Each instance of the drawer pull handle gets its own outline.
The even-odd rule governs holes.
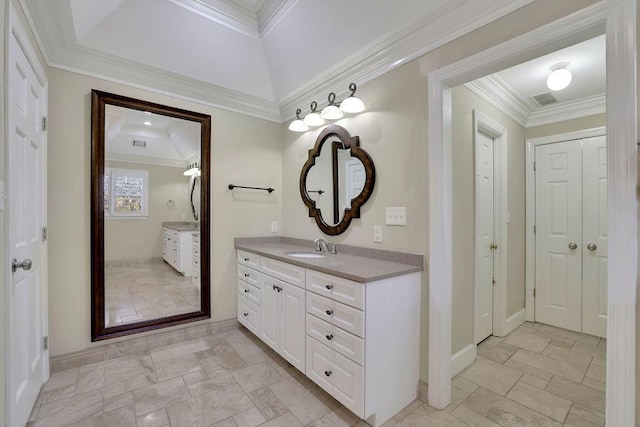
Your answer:
[[[244,258],[245,263],[246,262],[249,262],[249,258]]]
[[[251,291],[248,289],[244,289],[245,294],[246,293],[249,293]]]
[[[279,288],[275,285],[272,286],[274,291],[275,291]]]
[[[244,315],[243,316],[247,317],[247,316],[250,314],[246,312],[242,314]]]
[[[282,287],[278,287],[277,285],[276,289],[278,293],[282,291],[283,289]]]
[[[324,374],[328,377],[330,377],[332,375],[332,371],[325,371]]]
[[[333,315],[334,311],[332,310],[326,310],[325,313],[330,316]]]
[[[327,335],[326,334],[326,339],[330,341],[332,340],[334,336],[331,334]]]
[[[327,284],[329,285],[325,285],[325,287],[327,290],[331,290],[333,289],[333,285],[331,284]]]
[[[249,273],[245,273],[244,276],[245,277],[250,277],[250,274]]]

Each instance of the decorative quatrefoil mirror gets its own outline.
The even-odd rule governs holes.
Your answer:
[[[300,180],[300,192],[304,203],[309,209],[309,216],[314,218],[321,231],[328,235],[339,235],[346,231],[352,219],[360,217],[360,208],[369,198],[372,194],[375,182],[375,170],[373,162],[370,157],[359,145],[359,136],[352,137],[346,129],[337,125],[331,125],[324,129],[317,138],[314,148],[309,151],[309,157],[302,169]]]

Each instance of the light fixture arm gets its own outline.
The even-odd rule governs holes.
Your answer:
[[[355,83],[351,83],[348,88],[351,92],[352,93],[348,96],[354,96],[357,88]]]

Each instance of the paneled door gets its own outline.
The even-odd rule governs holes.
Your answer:
[[[13,32],[9,30],[8,81],[8,143],[7,147],[8,165],[8,252],[9,280],[7,293],[8,323],[4,323],[8,337],[8,367],[7,371],[8,393],[7,397],[8,423],[10,427],[25,426],[41,387],[48,377],[48,352],[42,343],[46,333],[46,260],[44,255],[43,230],[46,208],[46,140],[42,127],[42,118],[46,113],[46,88],[40,83]]]
[[[544,145],[536,147],[536,290],[535,309],[536,321],[605,338],[607,325],[607,232],[608,228],[607,211],[607,183],[606,136],[600,136],[584,139]]]
[[[495,279],[494,272],[494,162],[494,138],[477,131],[475,148],[476,178],[475,253],[475,340],[476,344],[485,339],[493,333],[493,284]]]

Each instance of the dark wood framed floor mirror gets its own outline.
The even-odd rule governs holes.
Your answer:
[[[91,280],[92,342],[210,318],[209,222],[210,153],[211,116],[199,113],[96,90],[91,92]]]

